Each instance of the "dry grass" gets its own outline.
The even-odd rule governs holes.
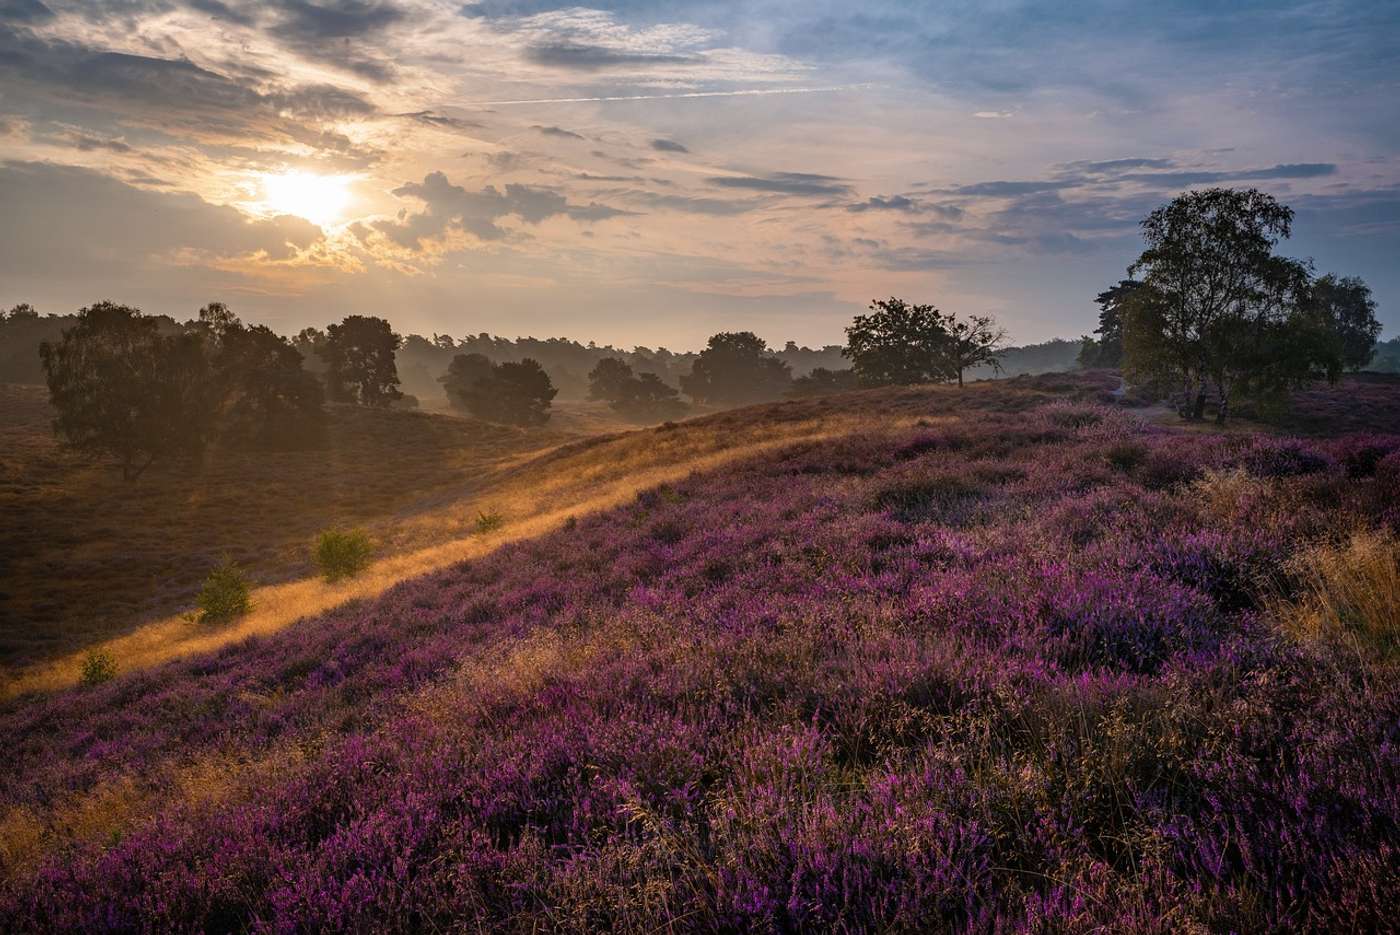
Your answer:
[[[1301,591],[1295,599],[1277,602],[1273,612],[1288,632],[1301,639],[1340,641],[1352,646],[1363,656],[1388,661],[1400,654],[1400,542],[1389,532],[1359,531],[1344,543],[1319,545],[1301,554],[1289,568]]]
[[[0,489],[0,503],[15,502],[24,513],[4,534],[5,554],[37,553],[7,569],[3,590],[10,593],[0,639],[32,647],[29,653],[10,652],[11,667],[0,673],[0,698],[75,685],[88,648],[111,653],[123,673],[276,630],[354,599],[372,597],[402,581],[484,554],[506,541],[540,535],[579,515],[616,506],[648,488],[786,444],[931,422],[966,409],[1019,410],[1064,387],[1043,388],[1032,378],[954,387],[913,387],[876,390],[729,411],[651,429],[606,435],[561,445],[558,434],[529,432],[423,413],[336,409],[330,451],[245,455],[241,469],[224,466],[203,478],[159,477],[132,489],[104,467],[75,467],[49,440],[35,441],[43,399],[35,388],[3,388],[29,400],[30,426],[20,434],[47,454],[30,460],[55,465],[59,476],[46,484],[33,479],[37,469],[20,463],[37,498],[63,502],[55,516],[63,534],[49,537],[37,507],[12,484]],[[252,591],[253,611],[223,626],[202,625],[184,614],[207,570],[226,553],[266,584]],[[368,524],[383,556],[355,579],[331,585],[313,574],[306,549],[313,534],[327,525]],[[97,525],[115,538],[95,541],[101,559],[71,551],[74,542],[93,536]],[[476,524],[482,511],[503,516],[502,529],[480,536]],[[180,504],[218,496],[218,511],[183,511]],[[19,608],[46,601],[46,613],[31,616]]]
[[[112,465],[85,459],[60,447],[49,430],[51,415],[43,388],[0,384],[0,667],[30,664],[118,634],[148,620],[189,606],[207,573],[226,555],[263,584],[310,575],[309,544],[318,531],[331,526],[365,525],[375,537],[408,549],[425,543],[402,543],[397,522],[446,498],[460,498],[520,456],[535,454],[580,436],[555,429],[522,430],[443,415],[340,407],[332,409],[325,445],[304,450],[273,452],[211,452],[204,464],[157,467],[135,483],[125,483]]]

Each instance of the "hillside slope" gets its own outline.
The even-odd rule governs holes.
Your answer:
[[[623,504],[271,633],[84,689],[8,702],[0,711],[0,741],[12,757],[0,784],[0,913],[20,929],[495,930],[950,929],[982,931],[1381,930],[1400,896],[1400,688],[1395,687],[1395,622],[1351,613],[1320,569],[1393,568],[1400,497],[1400,439],[1291,440],[1171,434],[1096,405],[1056,400],[1042,380],[955,393],[941,388],[884,391],[718,416],[707,424],[599,441],[546,454],[554,477],[657,449],[760,434],[776,444],[631,497]],[[1092,397],[1103,388],[1068,380],[1066,391]],[[792,427],[826,426],[806,441]]]

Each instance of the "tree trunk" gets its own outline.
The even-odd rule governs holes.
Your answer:
[[[959,367],[957,376],[958,378],[958,385],[961,389],[964,385],[964,380],[963,369]]]
[[[1218,406],[1216,421],[1217,425],[1224,425],[1227,418],[1229,403],[1229,392],[1223,380],[1219,385]]]

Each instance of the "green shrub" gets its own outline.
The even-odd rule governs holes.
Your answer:
[[[359,529],[345,530],[328,530],[321,533],[316,542],[314,558],[324,577],[329,583],[355,576],[369,564],[372,552],[372,546],[367,533]]]
[[[1121,441],[1113,444],[1106,450],[1105,457],[1108,463],[1116,469],[1125,472],[1129,472],[1144,460],[1149,452],[1143,445],[1130,441]]]
[[[204,622],[217,622],[227,620],[247,613],[251,607],[248,579],[239,567],[230,560],[226,559],[206,577],[197,599],[197,606],[200,612],[200,620]]]
[[[498,530],[504,526],[504,518],[499,512],[485,512],[483,511],[478,513],[475,525],[475,531],[479,534],[485,535]]]
[[[100,684],[110,680],[115,677],[117,669],[114,657],[109,652],[95,650],[88,653],[84,659],[82,666],[80,680],[81,684],[87,686]]]

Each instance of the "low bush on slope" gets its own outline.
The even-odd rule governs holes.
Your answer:
[[[18,930],[694,930],[1236,931],[1384,929],[1400,896],[1400,693],[1391,656],[1362,652],[1335,627],[1284,625],[1282,612],[1312,613],[1328,575],[1306,572],[1307,556],[1346,546],[1358,529],[1388,542],[1400,521],[1393,471],[1349,471],[1358,449],[1400,449],[1388,438],[1307,443],[1152,432],[1094,405],[1036,405],[1029,409],[793,447],[641,495],[635,502],[253,642],[0,710],[0,736],[11,765],[0,780],[5,866],[0,912]]]

